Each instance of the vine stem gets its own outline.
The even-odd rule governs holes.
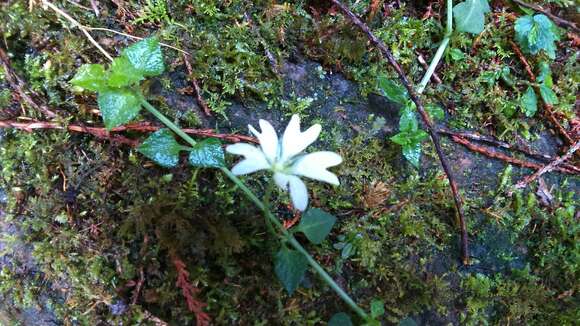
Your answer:
[[[275,226],[290,245],[299,252],[304,255],[310,265],[331,288],[337,293],[340,298],[364,320],[368,320],[369,316],[332,278],[324,269],[306,250],[296,239],[271,212],[266,204],[257,197],[252,190],[247,187],[242,180],[235,175],[227,167],[220,167],[220,169],[245,195],[249,199],[264,213],[269,222]],[[198,143],[184,132],[174,123],[166,117],[147,101],[143,98],[141,102],[144,107],[170,129],[174,132],[190,145],[194,146]]]
[[[420,82],[417,88],[417,93],[422,94],[424,90],[429,82],[439,63],[449,43],[452,32],[452,0],[447,0],[447,21],[446,32],[442,41],[437,50],[435,55],[432,60],[424,76]]]
[[[431,120],[425,109],[421,99],[400,65],[395,58],[384,42],[374,35],[367,25],[362,22],[352,11],[338,0],[330,0],[343,14],[347,18],[366,35],[372,45],[377,47],[388,62],[395,70],[401,82],[406,89],[410,98],[414,102],[422,120],[425,125],[434,145],[442,167],[448,179],[453,196],[459,222],[461,241],[461,249],[462,263],[469,266],[469,255],[467,225],[466,226],[462,205],[462,201],[456,181],[450,166],[443,152],[440,140]]]

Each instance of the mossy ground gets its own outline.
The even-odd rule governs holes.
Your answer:
[[[368,50],[366,39],[327,6],[316,1],[283,4],[270,1],[176,1],[150,0],[101,5],[99,18],[89,9],[63,1],[55,3],[87,26],[110,28],[140,36],[157,35],[162,41],[191,52],[191,66],[215,117],[206,118],[184,89],[189,86],[180,53],[165,48],[170,73],[149,83],[148,93],[158,107],[182,125],[245,133],[247,123],[255,124],[258,118],[270,119],[279,130],[293,113],[299,113],[306,123],[322,122],[323,133],[317,147],[336,150],[345,160],[336,170],[342,186],[334,188],[310,182],[312,205],[325,208],[337,216],[339,222],[324,245],[307,247],[332,275],[365,308],[374,298],[385,301],[385,324],[507,324],[572,325],[578,318],[578,260],[580,256],[577,206],[578,179],[555,175],[545,178],[554,199],[547,204],[535,195],[538,186],[506,198],[505,189],[531,171],[507,168],[502,162],[486,160],[449,142],[444,144],[464,192],[474,265],[465,267],[460,264],[458,234],[452,198],[431,146],[425,142],[421,169],[415,169],[403,160],[398,146],[387,140],[397,129],[397,106],[375,96],[377,74],[395,76],[376,51]],[[172,254],[186,261],[190,282],[201,290],[196,299],[208,304],[205,309],[217,325],[313,325],[326,323],[334,313],[349,310],[314,274],[308,274],[296,294],[288,296],[275,278],[271,261],[278,244],[266,231],[262,216],[221,173],[181,166],[170,170],[155,167],[134,150],[85,135],[56,131],[27,132],[3,130],[0,151],[1,182],[6,195],[1,207],[0,324],[38,325],[40,318],[67,325],[154,324],[153,315],[173,325],[195,324],[176,283]],[[510,141],[525,138],[544,152],[555,155],[559,145],[540,116],[525,118],[516,105],[520,89],[506,84],[499,76],[506,66],[516,83],[527,79],[508,42],[513,39],[512,22],[507,18],[515,9],[496,5],[482,36],[476,39],[459,34],[452,36],[452,47],[462,52],[463,60],[446,57],[439,71],[443,84],[430,86],[424,99],[447,108],[446,124],[456,128],[477,130]],[[15,69],[30,87],[71,122],[100,124],[100,118],[90,112],[97,106],[93,97],[74,93],[67,82],[82,62],[106,62],[80,32],[34,2],[12,1],[0,5],[1,32]],[[432,54],[443,29],[437,17],[421,19],[427,5],[419,3],[401,7],[387,3],[385,9],[367,22],[390,47],[410,76],[417,81],[424,71],[416,59],[416,51]],[[560,104],[557,109],[564,122],[572,118],[579,77],[576,50],[564,39],[552,68]],[[17,101],[0,72],[2,119],[20,116],[43,120],[39,113]],[[107,32],[94,32],[96,39],[114,54],[131,41]],[[285,194],[275,196],[278,215],[291,218]],[[257,194],[262,192],[266,174],[245,178]],[[358,15],[366,15],[369,1],[360,1],[352,8]],[[133,291],[142,271],[144,283],[133,305]],[[39,310],[48,313],[25,316]]]

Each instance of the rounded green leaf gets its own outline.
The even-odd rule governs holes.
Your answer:
[[[408,94],[406,89],[402,86],[383,75],[380,75],[377,79],[378,88],[382,95],[386,97],[390,100],[396,102],[400,104],[405,104],[408,99]]]
[[[291,295],[301,282],[308,266],[308,261],[304,255],[297,251],[282,247],[276,255],[275,258],[275,273],[289,294]]]
[[[191,165],[198,167],[221,167],[225,166],[225,159],[223,150],[221,144],[219,140],[214,138],[210,138],[196,144],[192,149],[189,155],[189,161]]]
[[[169,168],[176,166],[179,160],[179,154],[182,149],[182,147],[175,139],[172,132],[167,129],[161,129],[152,134],[139,146],[138,151],[161,166]]]
[[[296,230],[305,234],[309,241],[315,244],[320,244],[327,236],[331,230],[337,219],[332,215],[320,209],[316,208],[311,208],[304,213]]]
[[[353,326],[352,321],[349,315],[343,312],[341,312],[333,315],[329,322],[328,321],[328,326]]]
[[[98,64],[83,64],[78,70],[76,74],[70,81],[71,84],[88,90],[95,91],[100,91],[106,88],[107,75],[102,65]]]
[[[521,106],[523,110],[523,111],[527,117],[531,117],[534,116],[537,110],[537,98],[536,94],[534,90],[531,86],[529,86],[526,91],[523,95],[521,99]]]
[[[158,40],[155,38],[147,38],[140,41],[125,49],[122,54],[127,58],[134,68],[142,72],[144,76],[156,76],[162,74],[165,68],[161,49]]]
[[[478,34],[483,31],[485,23],[485,13],[489,12],[490,8],[487,0],[468,0],[458,4],[453,9],[453,16],[457,30],[474,34]]]
[[[139,112],[141,107],[140,101],[137,95],[133,91],[126,89],[105,89],[98,94],[98,103],[104,122],[106,128],[110,130],[115,127],[119,126],[128,122],[135,118]]]
[[[109,74],[108,85],[114,87],[122,87],[130,85],[140,81],[143,79],[143,73],[135,68],[133,66],[126,57],[122,56],[114,59],[109,70]]]

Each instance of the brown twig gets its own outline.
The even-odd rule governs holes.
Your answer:
[[[520,49],[517,45],[516,43],[511,40],[509,42],[512,48],[524,66],[525,69],[529,77],[530,81],[535,82],[536,78],[530,65]]]
[[[10,60],[8,56],[4,50],[0,46],[0,61],[5,72],[5,77],[8,83],[29,106],[45,115],[46,117],[51,118],[56,117],[56,113],[50,110],[47,106],[43,104],[39,104],[28,94],[30,91],[27,87],[23,80],[13,71],[10,64]]]
[[[529,8],[541,13],[549,17],[557,24],[562,27],[564,27],[572,29],[575,33],[580,33],[580,28],[577,27],[575,23],[569,21],[559,17],[555,15],[543,8],[537,5],[533,4],[526,3],[520,0],[513,0],[514,2],[523,7]]]
[[[416,51],[417,58],[422,67],[427,71],[429,66],[422,54],[420,52]],[[434,72],[431,77],[431,80],[438,84],[442,84],[442,82],[436,72]]]
[[[563,162],[569,159],[580,147],[580,141],[577,141],[565,154],[559,157],[548,164],[542,167],[532,174],[527,176],[515,185],[515,189],[521,189],[525,187],[530,183],[538,178],[542,175],[553,170],[559,166]]]
[[[112,140],[111,141],[135,147],[139,145],[139,141],[130,139],[120,135],[112,134],[112,132],[134,131],[139,132],[153,132],[163,128],[146,122],[130,124],[114,128],[109,133],[105,128],[84,126],[80,124],[70,124],[65,126],[56,122],[40,121],[19,122],[15,121],[0,121],[0,128],[11,128],[23,130],[29,132],[38,129],[66,129],[70,131],[90,134],[99,138]],[[183,129],[183,131],[189,134],[202,137],[215,138],[234,143],[243,141],[246,142],[257,143],[256,139],[252,137],[243,135],[215,133],[212,129]]]
[[[534,152],[526,148],[511,144],[498,140],[493,137],[472,132],[461,131],[461,132],[456,131],[452,131],[444,128],[439,128],[437,131],[438,133],[450,136],[457,136],[476,141],[482,142],[493,145],[500,148],[513,151],[517,151],[535,159],[548,163],[554,160],[555,158],[549,155]],[[570,170],[570,173],[580,173],[580,168],[574,165],[566,163],[559,165],[565,169]]]
[[[201,95],[201,90],[198,83],[196,79],[193,75],[193,70],[191,64],[188,59],[188,57],[186,54],[182,54],[184,63],[185,63],[187,71],[195,93],[196,100],[198,104],[202,109],[205,115],[208,116],[212,116],[211,111],[208,105],[205,101]]]
[[[552,105],[545,102],[543,98],[539,96],[542,100],[544,112],[551,123],[555,127],[557,132],[562,136],[564,140],[568,145],[572,145],[574,142],[573,138],[570,135],[566,130],[560,123],[553,113],[552,109]],[[527,73],[531,82],[535,82],[536,78],[527,60],[515,42],[510,41],[512,48],[524,66]],[[536,94],[541,94],[540,90],[538,85],[533,85]]]
[[[462,202],[455,179],[441,147],[439,137],[433,126],[431,120],[425,110],[422,102],[419,98],[414,88],[409,81],[401,67],[385,44],[372,33],[368,27],[360,19],[338,0],[331,0],[352,23],[364,32],[372,44],[378,48],[389,63],[396,71],[402,83],[407,90],[409,96],[416,106],[432,140],[436,151],[444,171],[448,178],[453,196],[456,209],[458,215],[461,232],[461,251],[462,261],[465,266],[469,264],[468,238],[466,225],[462,206]]]
[[[490,150],[486,148],[472,143],[463,137],[459,136],[451,136],[451,139],[456,142],[475,152],[479,153],[488,157],[504,161],[511,164],[527,168],[534,169],[541,169],[543,165],[535,163],[518,159],[499,152]],[[554,168],[562,173],[573,174],[578,174],[578,172],[572,171],[559,167]]]

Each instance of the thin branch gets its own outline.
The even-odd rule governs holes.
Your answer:
[[[90,42],[106,57],[111,61],[113,61],[113,57],[91,36],[86,27],[81,24],[65,12],[47,0],[43,0],[43,5],[48,7],[54,11],[59,15],[66,19],[76,27],[80,29]]]
[[[114,142],[125,144],[134,147],[138,146],[139,141],[126,138],[120,135],[111,134],[113,133],[127,131],[143,132],[147,133],[156,131],[163,127],[151,125],[150,123],[134,123],[121,126],[114,128],[109,133],[105,128],[84,126],[80,124],[70,124],[66,126],[57,122],[39,121],[22,122],[12,121],[0,121],[0,128],[10,128],[23,130],[29,132],[40,129],[56,129],[82,133],[87,133],[102,139],[108,139]],[[212,129],[182,129],[185,133],[201,137],[216,138],[233,143],[240,142],[246,142],[257,143],[256,139],[252,137],[243,135],[215,133]]]
[[[190,62],[189,63],[188,57],[187,55],[183,55],[183,60],[186,66],[186,69],[188,73],[189,78],[192,83],[195,94],[194,94],[196,98],[198,104],[202,109],[205,115],[208,116],[212,116],[211,111],[207,103],[203,98],[201,95],[201,90],[196,79],[193,75],[193,69]]]
[[[479,153],[488,157],[496,159],[515,165],[522,167],[533,169],[541,169],[543,165],[535,163],[518,159],[507,155],[500,152],[490,150],[484,147],[476,145],[468,140],[461,136],[451,136],[451,139],[456,142],[475,152]],[[554,168],[562,173],[573,174],[578,174],[578,172],[570,170],[565,169],[561,167]]]
[[[413,87],[407,78],[403,70],[385,44],[372,33],[368,27],[360,19],[338,0],[331,0],[343,13],[351,22],[364,32],[372,44],[376,46],[394,69],[397,73],[402,83],[408,91],[409,96],[416,106],[432,140],[436,151],[444,171],[449,181],[455,204],[458,216],[461,232],[461,251],[462,261],[465,266],[469,264],[468,238],[466,225],[462,206],[462,202],[454,176],[441,148],[439,136],[435,130],[429,117],[425,110],[422,102],[419,98]]]
[[[40,112],[49,118],[53,118],[57,116],[55,112],[51,111],[47,106],[43,104],[39,104],[27,93],[31,91],[27,87],[24,81],[15,73],[11,67],[9,58],[5,51],[0,47],[0,62],[3,68],[6,81],[31,108],[36,110]]]
[[[555,15],[543,8],[537,5],[533,4],[526,3],[520,0],[513,0],[514,2],[523,7],[529,8],[541,13],[549,17],[557,24],[562,27],[564,27],[572,29],[575,33],[580,33],[580,28],[577,27],[575,23],[569,21],[559,17]]]
[[[448,129],[443,128],[439,128],[437,131],[438,133],[450,136],[457,136],[472,140],[486,143],[506,150],[515,151],[522,153],[532,158],[548,163],[554,160],[555,158],[549,155],[538,153],[531,150],[527,148],[514,145],[498,140],[493,137],[479,134],[474,132],[464,131],[452,131]],[[570,171],[570,173],[576,173],[580,174],[580,168],[574,165],[566,163],[562,163],[560,166]]]
[[[527,176],[515,185],[515,189],[522,189],[542,175],[553,170],[557,167],[562,163],[570,158],[580,147],[580,141],[577,141],[565,154],[559,157],[550,163],[537,170],[536,172],[532,174]]]
[[[534,89],[536,93],[541,98],[543,105],[544,112],[547,117],[556,130],[563,138],[565,142],[569,145],[573,144],[575,142],[566,130],[560,123],[555,116],[552,110],[552,105],[546,103],[542,96],[538,85],[533,85]],[[510,41],[510,45],[524,66],[527,73],[531,82],[536,82],[536,77],[531,68],[527,60],[520,49],[514,41]]]

